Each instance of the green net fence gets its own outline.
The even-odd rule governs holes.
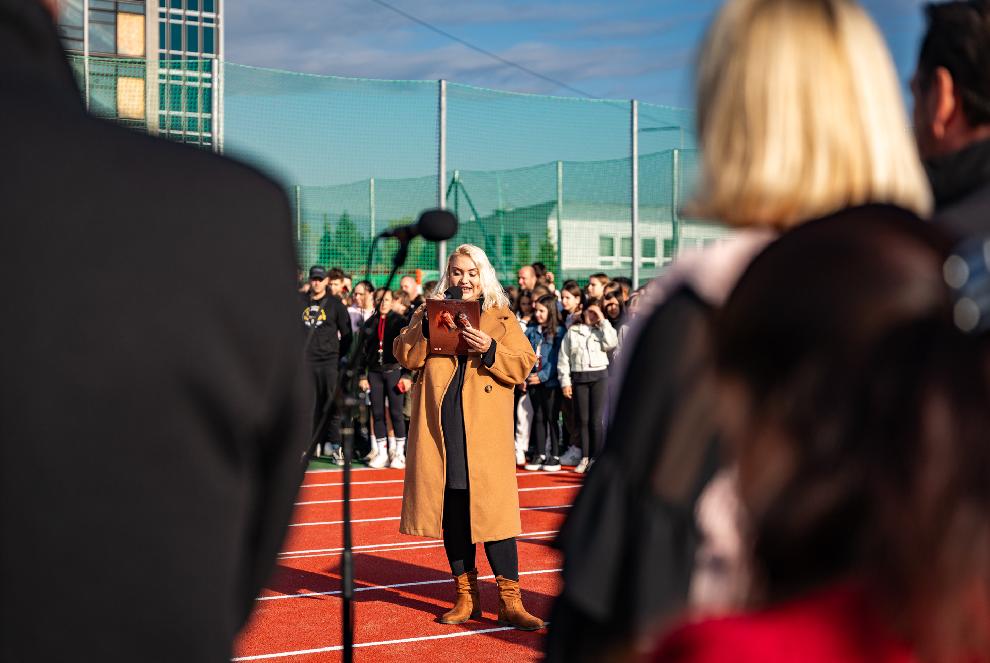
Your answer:
[[[683,218],[679,210],[696,187],[698,162],[691,111],[628,101],[579,99],[518,94],[436,81],[361,80],[260,69],[206,59],[146,61],[78,56],[71,61],[92,112],[141,130],[222,152],[260,168],[282,183],[290,200],[301,270],[316,263],[362,276],[372,237],[386,228],[414,222],[422,210],[443,204],[457,214],[461,225],[446,249],[468,241],[485,249],[503,281],[512,282],[520,265],[542,261],[558,278],[585,279],[596,271],[645,281],[657,275],[678,253],[722,240],[728,232],[718,224]],[[422,269],[424,279],[436,278],[439,261],[436,245],[415,239],[403,274]],[[380,283],[387,273],[394,245],[383,241],[373,263],[372,277]],[[633,202],[633,115],[637,124],[638,201]]]

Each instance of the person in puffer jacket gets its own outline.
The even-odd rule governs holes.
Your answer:
[[[585,472],[597,453],[604,438],[604,426],[603,415],[607,397],[607,384],[609,360],[608,353],[618,346],[617,332],[603,314],[600,299],[589,299],[582,314],[581,321],[571,326],[564,337],[559,354],[557,371],[563,394],[566,399],[573,399],[574,417],[582,447],[582,458],[574,471],[578,473]]]

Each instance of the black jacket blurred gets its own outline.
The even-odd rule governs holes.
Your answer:
[[[981,236],[990,234],[990,139],[975,142],[956,152],[925,162],[934,195],[936,221],[960,237]]]
[[[293,278],[295,263],[288,206],[278,186],[254,171],[205,152],[141,135],[87,116],[51,21],[37,0],[0,0],[0,280],[3,284],[0,374],[0,661],[227,661],[235,634],[244,623],[272,567],[290,517],[309,426]]]

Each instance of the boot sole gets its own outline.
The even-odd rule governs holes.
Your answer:
[[[524,627],[515,625],[507,621],[500,620],[496,623],[501,626],[509,626],[522,631],[534,631],[539,630],[545,627],[545,624],[535,627]]]
[[[443,620],[442,618],[438,618],[437,622],[441,624],[452,625],[457,625],[465,623],[472,620],[480,620],[482,615],[480,613],[476,615],[472,615],[468,618],[464,620],[459,621],[455,621]]]

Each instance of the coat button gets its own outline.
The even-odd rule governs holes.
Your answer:
[[[486,385],[484,389],[486,393],[490,393],[492,390],[492,385],[488,384],[490,385]]]

